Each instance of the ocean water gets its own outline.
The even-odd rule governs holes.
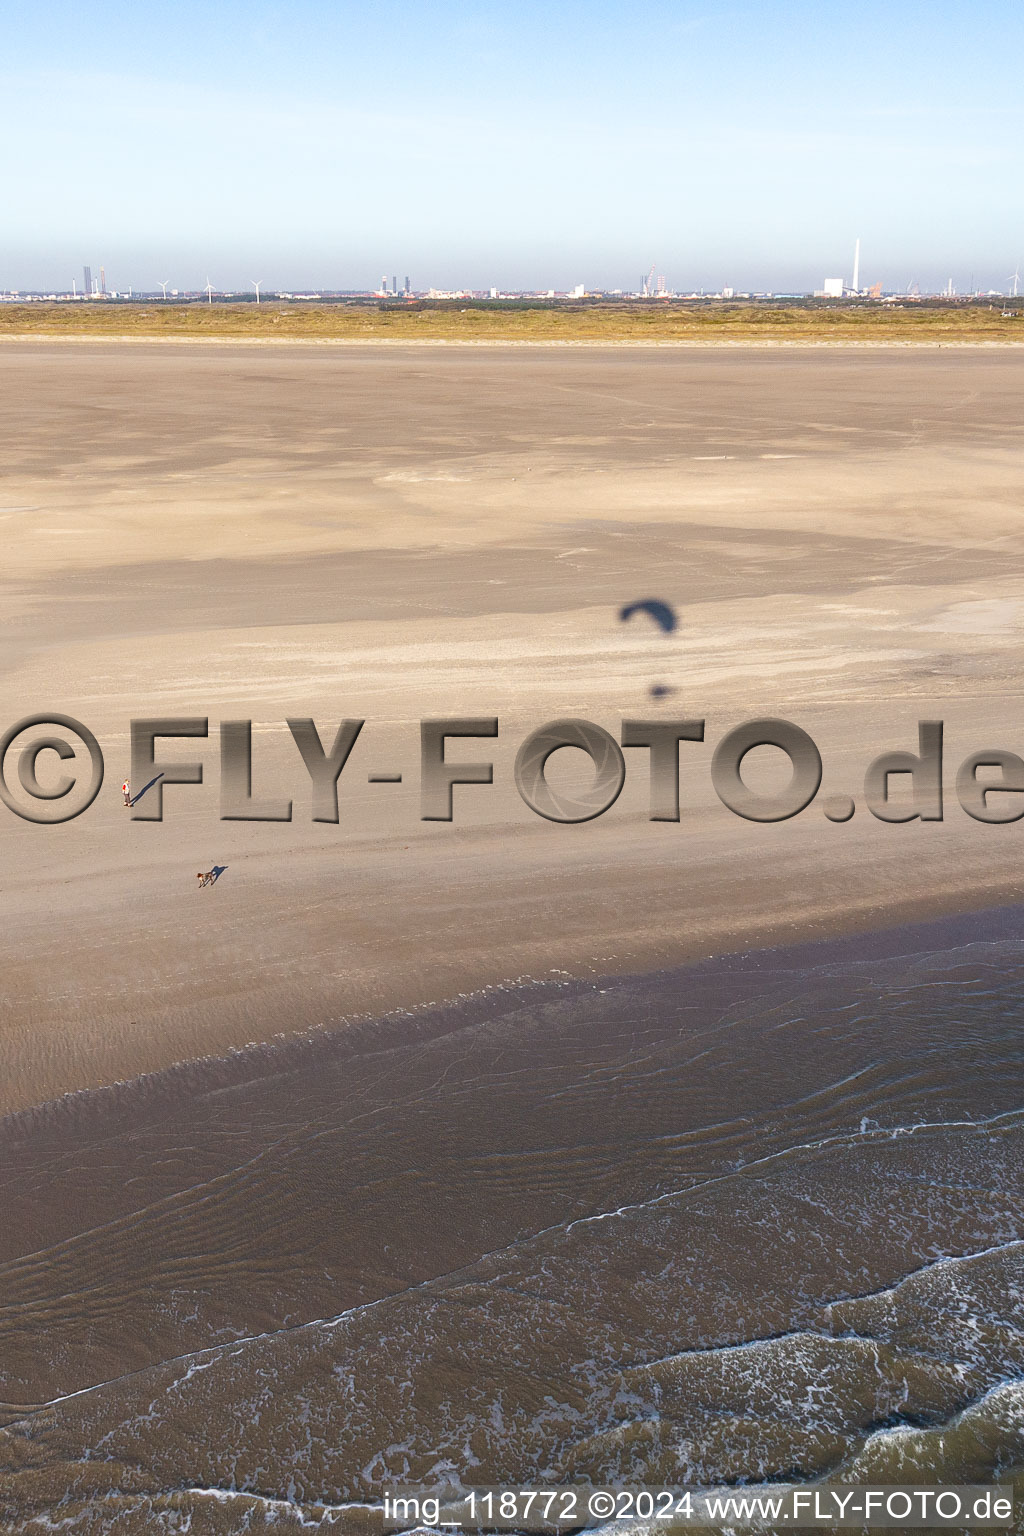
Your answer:
[[[1024,947],[1022,913],[1006,911],[862,941],[740,956],[649,976],[523,986],[182,1069],[10,1118],[0,1129],[5,1210],[0,1286],[0,1513],[9,1532],[375,1530],[382,1484],[606,1481],[711,1487],[792,1482],[1024,1482]]]

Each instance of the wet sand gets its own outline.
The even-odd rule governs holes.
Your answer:
[[[1016,700],[1024,599],[1024,364],[1014,353],[328,350],[7,344],[2,349],[1,610],[6,721],[50,706],[92,726],[109,765],[101,799],[75,823],[40,829],[4,813],[1,1157],[8,1209],[2,1250],[0,1506],[15,1530],[42,1530],[60,1502],[85,1531],[170,1529],[195,1510],[210,1532],[343,1519],[325,1506],[374,1501],[386,1477],[598,1477],[707,1482],[932,1468],[925,1481],[979,1481],[1024,1461],[1015,1381],[1024,1365],[1011,1307],[1020,1259],[1020,826],[979,826],[950,792],[960,758],[984,746],[1024,751]],[[942,823],[829,822],[817,802],[792,822],[758,827],[725,810],[709,785],[712,748],[733,724],[779,714],[810,730],[825,760],[822,794],[862,794],[863,769],[880,750],[915,747],[918,719],[946,721],[948,810]],[[541,821],[514,794],[511,762],[530,728],[572,714],[618,729],[621,717],[706,717],[706,743],[683,746],[681,823],[650,823],[645,755],[631,752],[624,794],[601,820],[572,828]],[[206,760],[207,784],[169,789],[163,825],[133,823],[119,802],[133,715],[253,717],[257,792],[294,798],[291,825],[219,822],[216,739],[175,749]],[[457,789],[454,825],[418,819],[419,719],[498,715],[501,737],[456,748],[495,763],[494,786]],[[367,719],[344,776],[339,826],[316,825],[286,716]],[[620,602],[655,594],[679,606],[673,636],[616,620]],[[851,940],[912,919],[974,911],[952,925]],[[195,870],[228,866],[213,890],[195,891]],[[403,770],[400,787],[367,783],[379,769]]]
[[[1009,1481],[1024,1471],[1024,1350],[1017,1312],[1024,1267],[1020,1084],[1024,1056],[1021,909],[1009,908],[854,940],[710,960],[695,968],[587,983],[545,983],[178,1071],[10,1118],[1,1133],[7,1218],[1,1261],[0,1507],[16,1531],[41,1531],[56,1514],[86,1531],[143,1531],[191,1514],[208,1530],[366,1528],[385,1485],[609,1480],[702,1487],[784,1479],[916,1483]]]

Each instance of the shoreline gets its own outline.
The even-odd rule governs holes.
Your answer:
[[[801,976],[825,966],[857,962],[866,964],[985,942],[1024,937],[1024,900],[991,901],[996,892],[987,892],[982,906],[955,909],[916,901],[878,924],[875,912],[839,914],[818,924],[827,931],[808,936],[806,924],[781,924],[753,944],[680,955],[661,964],[615,967],[590,977],[563,971],[554,976],[521,976],[469,986],[448,997],[400,1003],[293,1030],[282,1030],[221,1051],[188,1057],[125,1078],[69,1090],[53,1098],[0,1113],[0,1146],[24,1151],[37,1134],[80,1133],[84,1122],[117,1110],[126,1098],[145,1103],[180,1089],[183,1100],[200,1091],[226,1091],[294,1071],[323,1056],[356,1050],[367,1037],[375,1037],[378,1049],[408,1046],[418,1034],[427,1038],[458,1029],[495,1010],[514,1007],[532,996],[572,994],[578,998],[638,983],[676,979],[682,984],[728,983],[752,976],[770,985],[790,974]]]
[[[0,1498],[32,1516],[121,1507],[126,1494],[182,1503],[201,1446],[203,1487],[237,1486],[244,1476],[265,1495],[357,1504],[374,1476],[374,1457],[399,1444],[433,1451],[440,1401],[452,1449],[467,1445],[494,1483],[513,1414],[531,1435],[522,1452],[578,1475],[580,1436],[629,1390],[704,1447],[701,1481],[718,1482],[752,1462],[746,1439],[722,1442],[721,1423],[745,1423],[752,1360],[772,1394],[778,1370],[801,1383],[827,1372],[838,1427],[805,1470],[843,1474],[880,1415],[858,1384],[884,1350],[939,1339],[942,1356],[918,1394],[940,1434],[963,1406],[962,1375],[942,1398],[946,1360],[971,1364],[971,1398],[1020,1366],[1015,1335],[993,1361],[989,1344],[1020,1281],[1020,906],[944,923],[894,927],[859,940],[737,955],[685,969],[492,993],[442,1010],[192,1067],[59,1106],[4,1136],[9,1218],[0,1248],[7,1295],[3,1406],[12,1453]],[[882,1379],[894,1412],[908,1401],[902,1367]],[[767,1455],[789,1423],[769,1406],[762,1437]],[[314,1424],[296,1491],[294,1427]],[[237,1420],[252,1424],[239,1476]],[[932,1319],[967,1317],[951,1339]],[[981,1317],[983,1355],[968,1353]],[[790,1465],[789,1439],[769,1466]]]

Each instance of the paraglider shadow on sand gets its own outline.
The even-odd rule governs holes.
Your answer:
[[[664,633],[669,634],[675,630],[678,622],[675,610],[669,603],[659,599],[649,598],[622,605],[619,612],[620,622],[628,622],[634,614],[642,612],[648,614]],[[652,684],[649,690],[652,697],[658,698],[666,697],[675,691],[670,685],[660,684]]]

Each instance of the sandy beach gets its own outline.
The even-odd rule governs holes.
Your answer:
[[[1008,1314],[1022,1259],[1019,825],[981,825],[958,806],[956,767],[982,747],[1024,752],[1018,705],[1024,606],[1024,357],[1012,351],[320,348],[9,342],[1,348],[0,610],[6,725],[43,710],[73,715],[101,741],[108,773],[96,804],[67,825],[35,826],[4,810],[0,1142],[7,1215],[0,1251],[0,1515],[25,1536],[69,1517],[83,1533],[378,1528],[381,1484],[406,1478],[686,1480],[701,1486],[784,1479],[933,1483],[1023,1479],[1020,1336]],[[682,744],[679,823],[650,821],[647,753],[628,748],[623,794],[599,820],[564,826],[537,817],[515,791],[512,763],[530,730],[563,716],[591,719],[618,737],[621,719],[705,719],[705,741]],[[755,824],[728,811],[710,783],[715,745],[746,719],[791,719],[816,741],[824,764],[820,796],[792,821]],[[879,752],[916,749],[918,720],[945,722],[945,819],[886,824],[865,809],[864,771]],[[134,821],[121,802],[133,717],[209,717],[211,737],[167,743],[168,758],[204,761],[204,784],[167,786],[163,823]],[[420,719],[498,717],[498,738],[449,743],[449,758],[493,763],[493,784],[456,786],[453,823],[420,819]],[[341,779],[338,825],[311,822],[309,780],[285,724],[289,717],[366,720]],[[220,821],[217,722],[253,720],[254,794],[293,800],[291,822]],[[676,607],[670,635],[620,605],[654,596]],[[778,763],[750,763],[751,784],[784,784]],[[822,813],[842,795],[857,801],[845,823]]]
[[[978,747],[1024,748],[1013,710],[1024,611],[1020,356],[1009,352],[705,352],[157,347],[8,343],[0,352],[4,384],[3,621],[5,721],[51,707],[86,722],[104,745],[108,782],[93,809],[72,824],[40,829],[6,814],[3,1039],[10,1044],[2,1107],[10,1109],[310,1026],[448,998],[523,977],[600,974],[1010,899],[1019,889],[1018,828],[978,826],[950,799],[942,825],[827,822],[817,802],[793,822],[756,827],[722,807],[709,784],[710,754],[726,730],[752,716],[781,715],[812,733],[825,761],[822,794],[859,794],[866,764],[881,750],[915,747],[918,718],[945,719],[948,771]],[[551,826],[516,796],[510,770],[520,740],[548,718],[590,717],[616,734],[622,717],[706,719],[706,742],[683,747],[681,824],[649,823],[646,754],[630,751],[626,789],[609,814],[583,827]],[[170,713],[210,717],[206,785],[169,791],[163,825],[133,825],[120,804],[130,718]],[[493,787],[458,789],[452,825],[419,820],[419,719],[498,715],[501,737],[465,749],[494,763]],[[344,775],[339,826],[310,824],[308,780],[284,726],[287,716],[367,720]],[[269,826],[218,821],[216,721],[253,718],[257,789],[295,799],[293,823]],[[681,625],[669,638],[641,619],[619,624],[619,604],[653,594],[676,604]],[[196,895],[194,874],[218,861],[229,868],[216,891]],[[403,771],[402,786],[368,785],[376,769]],[[651,682],[676,690],[652,701]]]

